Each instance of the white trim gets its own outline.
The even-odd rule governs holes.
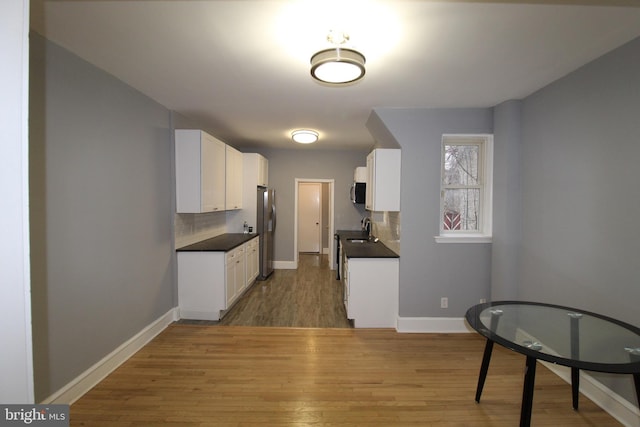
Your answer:
[[[580,385],[579,390],[584,396],[592,401],[626,427],[640,427],[640,410],[633,405],[621,396],[613,391],[584,371],[580,371]],[[571,385],[571,373],[570,368],[544,361],[538,361],[567,383]]]
[[[327,228],[329,229],[329,238],[332,239],[335,233],[334,218],[334,195],[335,179],[316,179],[294,178],[295,185],[294,198],[294,259],[293,264],[295,267],[286,269],[297,269],[298,261],[298,217],[298,183],[329,183],[329,198],[328,202],[329,216],[329,223]],[[329,258],[330,260],[334,258],[334,245],[330,245],[329,250]],[[274,270],[276,267],[276,263],[274,260]],[[279,260],[278,264],[284,262]]]
[[[401,333],[469,333],[473,331],[466,323],[464,318],[427,317],[398,317],[397,326],[397,331]]]
[[[21,161],[22,187],[21,194],[23,225],[22,223],[23,249],[22,257],[23,261],[23,296],[25,329],[23,337],[27,340],[25,344],[26,364],[25,362],[26,397],[29,402],[35,402],[35,385],[33,357],[32,309],[31,300],[31,262],[30,257],[31,253],[30,238],[29,183],[30,168],[29,155],[29,78],[30,68],[29,55],[30,43],[29,39],[30,23],[30,1],[23,1],[17,2],[22,4],[22,21],[21,25],[22,35],[22,46],[21,50],[22,62],[21,114],[20,126],[21,146]]]
[[[274,269],[295,270],[298,268],[298,264],[297,260],[295,261],[273,261],[273,267]]]
[[[0,250],[0,278],[3,308],[0,315],[2,354],[0,365],[0,400],[3,404],[34,403],[33,337],[32,329],[29,194],[29,26],[30,2],[26,0],[3,1],[0,7],[0,56],[4,60],[0,70],[0,127],[2,131],[0,138],[0,180],[3,208],[0,214],[0,232],[3,238],[3,244]]]
[[[220,312],[225,310],[210,311],[206,311],[188,310],[178,308],[177,317],[180,319],[195,319],[200,320],[219,321],[221,316]]]
[[[440,207],[439,231],[440,235],[435,237],[438,243],[491,243],[492,227],[493,183],[493,163],[494,151],[493,153],[494,138],[494,134],[443,134],[441,139],[440,182],[440,188],[441,194],[439,203]],[[481,237],[476,237],[463,232],[459,233],[452,231],[444,231],[442,223],[443,205],[442,191],[443,192],[442,182],[444,162],[444,144],[446,138],[484,138],[484,142],[482,146],[482,191],[481,220]]]
[[[178,307],[172,309],[128,340],[66,385],[56,392],[42,401],[43,404],[72,404],[111,373],[143,347],[166,328],[171,323],[179,319],[178,314]]]
[[[594,378],[587,372],[580,370],[580,385],[579,390],[583,395],[591,400],[598,406],[624,425],[628,427],[640,427],[640,410],[621,396],[610,389]],[[571,385],[571,379],[570,368],[544,361],[537,360],[552,372],[557,375],[567,383]],[[522,329],[518,328],[516,332],[516,341],[521,342],[525,340],[540,341],[535,337]],[[547,347],[545,353],[560,356],[554,349]]]

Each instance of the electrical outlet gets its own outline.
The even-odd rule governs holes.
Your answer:
[[[479,302],[482,303],[486,303],[487,299],[486,301],[486,298],[481,298]]]
[[[441,300],[441,308],[445,309],[448,308],[448,298],[446,297],[442,297]]]

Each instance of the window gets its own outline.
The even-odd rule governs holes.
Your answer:
[[[435,240],[439,242],[491,242],[491,185],[492,145],[493,139],[491,135],[443,135],[442,142],[440,207],[440,233]]]

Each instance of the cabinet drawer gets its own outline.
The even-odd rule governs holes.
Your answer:
[[[230,251],[225,254],[225,264],[229,264],[230,262],[234,262],[238,259],[236,258],[243,256],[245,251],[245,246],[243,245]]]

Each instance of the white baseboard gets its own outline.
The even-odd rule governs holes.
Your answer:
[[[276,269],[287,269],[294,270],[298,268],[297,262],[293,261],[273,261],[273,268]]]
[[[161,332],[170,324],[179,319],[177,308],[173,308],[106,356],[59,390],[41,402],[43,404],[72,404],[106,377]]]
[[[640,410],[631,403],[598,381],[587,372],[580,370],[580,392],[626,427],[640,427]],[[408,318],[399,317],[397,330],[401,333],[454,333],[475,332],[466,323],[464,318]],[[570,368],[546,362],[539,362],[570,385],[571,381]],[[519,329],[518,334],[522,339],[537,341],[534,337]]]
[[[216,321],[220,320],[220,311],[213,312],[209,311],[199,311],[178,309],[179,316],[177,317],[180,319],[190,319],[205,320]]]
[[[586,371],[580,370],[580,384],[579,391],[588,398],[622,424],[628,427],[640,427],[640,411],[632,404],[597,380]],[[567,367],[543,361],[538,361],[569,384],[571,384],[571,370]],[[539,341],[536,337],[523,330],[518,328],[516,332],[516,339],[519,343],[525,340]],[[551,348],[547,347],[546,350],[547,353],[559,356],[557,352]]]
[[[397,330],[401,333],[468,333],[473,331],[466,323],[464,318],[423,317],[398,317]]]
[[[640,411],[625,399],[592,377],[588,372],[580,371],[580,385],[579,389],[581,393],[625,426],[630,427],[640,427]],[[571,372],[570,368],[547,362],[541,361],[539,362],[557,375],[567,383],[571,385]]]

